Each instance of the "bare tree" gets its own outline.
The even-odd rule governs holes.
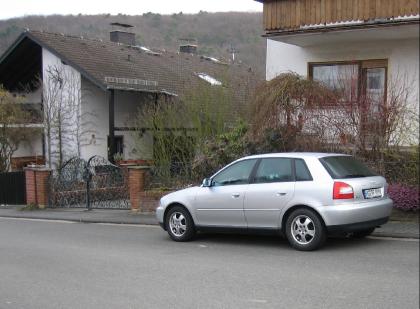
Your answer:
[[[42,83],[43,89],[44,119],[46,140],[48,155],[48,163],[51,168],[52,161],[57,161],[57,167],[61,167],[65,159],[72,156],[80,156],[81,148],[82,124],[81,101],[81,91],[80,78],[71,70],[65,70],[62,66],[52,65],[46,69]]]
[[[397,148],[402,145],[406,146],[418,143],[418,133],[419,123],[418,112],[413,101],[413,79],[397,73],[390,77],[387,87],[381,92],[371,94],[359,85],[357,77],[350,80],[345,80],[346,85],[342,85],[336,93],[336,98],[327,106],[321,102],[317,104],[317,108],[312,113],[312,117],[318,119],[311,125],[317,132],[328,132],[327,136],[331,144],[340,144],[343,149],[351,149],[353,153],[357,153],[375,158],[380,158],[384,152]]]
[[[264,83],[256,90],[251,109],[251,131],[250,129],[251,138],[258,144],[264,144],[268,138],[272,140],[275,149],[270,151],[313,150],[316,147],[320,147],[319,143],[324,142],[325,130],[319,124],[318,117],[315,112],[318,104],[325,105],[329,102],[336,100],[336,95],[326,87],[317,82],[311,80],[307,80],[295,73],[284,73],[270,81]]]

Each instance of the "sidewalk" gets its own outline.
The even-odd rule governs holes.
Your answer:
[[[10,206],[4,207],[0,206],[0,217],[37,219],[56,220],[61,220],[86,223],[104,223],[127,224],[133,224],[154,225],[158,224],[154,214],[134,213],[128,210],[100,209],[96,209],[89,211],[85,209],[49,209],[30,211],[20,211],[21,206]],[[414,238],[419,239],[419,224],[412,222],[391,221],[381,227],[376,229],[372,235],[384,237],[409,238]]]
[[[85,209],[49,209],[29,211],[24,211],[18,210],[23,206],[15,206],[1,207],[0,205],[0,217],[37,219],[56,220],[61,220],[85,223],[104,223],[127,224],[157,225],[158,223],[155,217],[155,214],[134,213],[129,210],[103,209],[96,209],[88,211]]]

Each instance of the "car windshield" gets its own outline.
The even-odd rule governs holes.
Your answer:
[[[330,156],[319,159],[320,161],[333,179],[354,178],[375,176],[377,175],[361,162],[357,160],[350,156]]]

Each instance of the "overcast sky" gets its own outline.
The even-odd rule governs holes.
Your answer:
[[[164,14],[168,14],[177,13],[181,11],[185,13],[196,13],[201,10],[210,12],[227,11],[248,11],[253,12],[258,11],[262,11],[262,4],[251,0],[122,0],[118,1],[82,0],[69,0],[65,1],[55,0],[9,0],[1,5],[0,15],[0,19],[4,19],[29,15],[73,14],[98,14],[105,13],[116,14],[120,13],[134,15],[150,12]]]

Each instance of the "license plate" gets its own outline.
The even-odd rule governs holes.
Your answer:
[[[380,188],[375,188],[373,189],[367,189],[363,190],[363,192],[365,199],[369,199],[382,197],[382,189]]]

